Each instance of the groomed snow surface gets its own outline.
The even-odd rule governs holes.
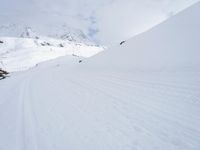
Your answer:
[[[0,81],[0,149],[3,150],[111,150],[200,150],[200,58],[199,44],[200,34],[200,21],[198,17],[200,13],[200,3],[197,4],[149,31],[129,40],[122,45],[118,46],[85,60],[81,63],[77,63],[78,58],[70,56],[64,57],[41,64],[36,67],[24,72],[12,73],[9,78]]]

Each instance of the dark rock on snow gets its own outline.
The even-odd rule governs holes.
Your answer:
[[[5,79],[9,73],[8,72],[3,70],[0,68],[0,80]]]

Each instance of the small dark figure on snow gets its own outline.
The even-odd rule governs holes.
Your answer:
[[[63,44],[59,44],[59,47],[64,47],[64,45]]]
[[[83,62],[81,61],[83,60],[79,60],[79,63]]]
[[[47,42],[46,44],[47,46],[51,46],[51,44]]]
[[[45,46],[45,43],[41,43],[41,46]]]
[[[4,43],[4,42],[0,40],[0,44]]]
[[[120,45],[124,44],[126,41],[122,41],[121,43],[120,41]]]
[[[3,70],[0,68],[0,80],[7,78],[6,77],[6,75],[10,74],[8,72]]]

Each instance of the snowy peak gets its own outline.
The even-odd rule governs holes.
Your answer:
[[[34,33],[31,27],[26,27],[24,32],[19,36],[23,38],[28,38],[39,39],[39,35],[38,37],[35,32]]]
[[[61,25],[63,26],[58,26],[54,27],[54,31],[53,31],[50,33],[48,33],[48,36],[54,38],[65,40],[71,41],[79,43],[84,43],[90,45],[95,45],[95,43],[91,40],[90,39],[82,30],[78,29],[72,28],[66,25]]]
[[[80,42],[88,40],[86,36],[83,32],[80,31],[79,34],[78,34],[71,32],[72,33],[69,32],[62,35],[61,34],[61,39],[66,40]]]
[[[72,28],[66,25],[56,26],[50,27],[52,26],[47,26],[46,29],[41,28],[36,26],[29,26],[17,24],[3,24],[1,25],[0,26],[0,37],[17,37],[28,38],[32,38],[37,39],[41,37],[46,37],[59,39],[64,40],[71,41],[79,43],[84,43],[90,45],[95,45],[95,41],[94,43],[84,32],[79,29]]]

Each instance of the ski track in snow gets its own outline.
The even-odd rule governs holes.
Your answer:
[[[37,132],[35,128],[36,128],[37,121],[34,112],[32,102],[33,102],[32,98],[30,85],[31,83],[31,77],[26,78],[28,79],[23,80],[21,84],[22,84],[19,94],[19,99],[18,114],[17,119],[18,117],[18,133],[19,131],[17,138],[17,146],[19,149],[34,149],[32,150],[38,149],[37,146],[37,135],[36,137]]]
[[[7,145],[0,142],[0,148],[4,149],[35,150],[39,149],[43,150],[68,149],[111,149],[140,150],[144,149],[153,150],[157,149],[161,150],[165,149],[170,150],[198,150],[200,146],[200,118],[198,114],[200,114],[200,84],[199,73],[147,73],[115,74],[110,72],[89,74],[79,71],[74,73],[64,72],[58,68],[45,71],[41,74],[41,70],[34,69],[22,77],[18,76],[19,88],[15,95],[18,95],[16,105],[11,107],[16,109],[17,113],[9,113],[11,105],[4,103],[10,103],[10,101],[5,101],[0,105],[4,111],[6,118],[11,117],[16,118],[16,125],[10,125],[4,129],[8,137],[14,137],[9,133],[13,130],[17,134],[13,135],[17,139],[9,142],[16,142],[9,147],[1,147]],[[18,88],[17,83],[13,83],[10,91],[14,88]],[[3,93],[5,98],[9,98],[9,94]],[[13,80],[12,76],[11,78],[6,80]],[[1,85],[0,89],[5,89]],[[4,138],[0,134],[0,139]],[[1,114],[0,119],[3,120]],[[1,126],[0,130],[4,130]],[[8,120],[4,119],[5,123]]]

